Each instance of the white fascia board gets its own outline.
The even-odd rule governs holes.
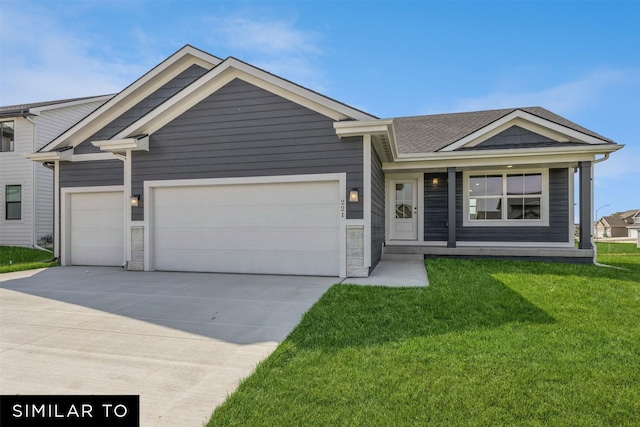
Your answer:
[[[38,152],[34,153],[25,154],[24,157],[29,160],[37,162],[42,162],[57,161],[61,160],[60,157],[61,152]]]
[[[315,105],[315,108],[308,107],[323,114],[320,110],[329,110],[335,117],[337,112],[343,116],[336,120],[342,120],[350,118],[361,121],[374,120],[375,117],[336,101],[274,75],[237,60],[234,58],[230,58],[225,61],[229,61],[230,65],[238,70],[242,71],[249,75],[257,78],[261,81],[270,85],[266,87],[260,86],[272,92],[305,106]]]
[[[576,147],[566,147],[562,150],[557,146],[555,150],[545,149],[539,149],[513,150],[492,150],[439,153],[433,153],[428,156],[398,159],[392,163],[383,163],[383,170],[388,171],[399,170],[397,171],[407,170],[430,169],[453,167],[461,168],[476,167],[485,167],[515,165],[533,165],[574,164],[580,161],[594,161],[596,155],[603,154],[603,146],[578,146]],[[624,146],[610,144],[607,152],[616,151]]]
[[[381,120],[365,121],[343,121],[335,122],[333,126],[338,136],[341,137],[358,136],[368,134],[372,135],[377,134],[390,134],[390,128],[393,122],[393,119],[379,119]]]
[[[113,93],[109,95],[97,96],[68,102],[60,103],[38,107],[33,108],[29,109],[29,113],[36,115],[39,115],[41,112],[51,110],[70,107],[89,103],[100,102],[105,102],[109,100],[115,96]]]
[[[116,135],[114,139],[122,139],[135,134],[152,134],[173,119],[215,92],[228,83],[237,78],[247,82],[298,104],[302,105],[337,121],[350,119],[363,120],[371,120],[375,118],[289,82],[232,58],[229,58],[149,113]]]
[[[119,153],[127,151],[125,150],[138,151],[149,151],[149,139],[148,135],[141,138],[133,138],[117,139],[96,141],[92,141],[92,145],[98,148],[102,151],[114,153]]]
[[[55,139],[44,147],[41,151],[51,151],[63,146],[76,146],[114,119],[192,65],[196,64],[210,70],[222,61],[190,46],[186,46],[155,67],[133,83]]]
[[[539,127],[527,129],[541,134],[555,140],[563,142],[577,141],[592,144],[606,144],[607,142],[602,140],[564,126],[539,117],[521,110],[516,110],[448,146],[441,149],[440,152],[446,152],[453,151],[466,146],[474,146],[512,125],[516,125],[527,128],[526,121],[539,126]],[[549,129],[546,133],[544,128]]]

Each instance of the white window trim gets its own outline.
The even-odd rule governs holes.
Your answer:
[[[534,227],[549,226],[549,174],[548,169],[517,169],[472,170],[463,172],[463,227]],[[524,174],[526,173],[540,173],[542,177],[541,212],[541,219],[537,220],[526,220],[522,219],[518,220],[513,220],[506,219],[506,212],[504,212],[507,204],[503,203],[503,219],[497,220],[469,220],[469,177],[472,175],[503,175],[503,186],[507,186],[504,177],[509,174]],[[502,195],[501,198],[506,198],[506,195]]]

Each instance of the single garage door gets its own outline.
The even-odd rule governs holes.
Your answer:
[[[70,261],[65,262],[68,265],[115,266],[121,266],[125,258],[124,235],[124,221],[123,192],[91,192],[89,193],[71,193],[69,202],[71,214],[69,224],[70,233],[68,237],[70,242]]]
[[[154,266],[155,270],[273,274],[286,274],[339,276],[339,185],[337,181],[321,181],[323,182],[247,184],[155,188],[153,198],[152,241]]]

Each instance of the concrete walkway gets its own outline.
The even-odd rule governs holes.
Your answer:
[[[348,278],[342,281],[343,284],[372,285],[382,285],[392,287],[413,287],[428,286],[429,284],[423,256],[421,255],[384,255],[382,260],[377,264],[372,273],[368,278]]]
[[[259,362],[268,356],[299,322],[301,317],[329,287],[340,280],[335,278],[151,272],[130,272],[117,268],[58,267],[45,270],[4,274],[0,276],[0,394],[140,394],[140,426],[200,426],[207,421],[211,413],[236,387],[240,379],[248,376]]]

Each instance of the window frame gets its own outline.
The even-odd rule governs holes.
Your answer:
[[[15,152],[15,121],[13,120],[0,120],[0,153],[6,153]],[[10,141],[9,146],[9,150],[2,150],[3,144],[2,140],[3,134],[4,123],[11,123],[11,127],[13,130],[13,139]]]
[[[23,218],[23,211],[22,207],[23,201],[22,184],[6,184],[4,194],[5,208],[5,212],[4,219],[7,221],[21,221]],[[18,187],[19,189],[20,201],[9,201],[8,199],[9,187]],[[9,218],[9,204],[15,205],[13,204],[19,204],[20,208],[20,216],[16,218]]]
[[[472,170],[468,171],[463,171],[463,226],[468,227],[532,227],[549,226],[549,169],[522,169],[508,168],[506,169]],[[534,197],[540,197],[540,219],[508,219],[507,207],[509,198],[516,198],[507,194],[507,175],[540,174],[542,179],[542,190],[540,195],[530,195]],[[502,195],[498,196],[488,196],[485,198],[501,198],[501,219],[470,219],[470,201],[469,192],[470,188],[469,183],[471,177],[480,175],[502,175]],[[527,195],[522,195],[523,198],[527,198]]]

